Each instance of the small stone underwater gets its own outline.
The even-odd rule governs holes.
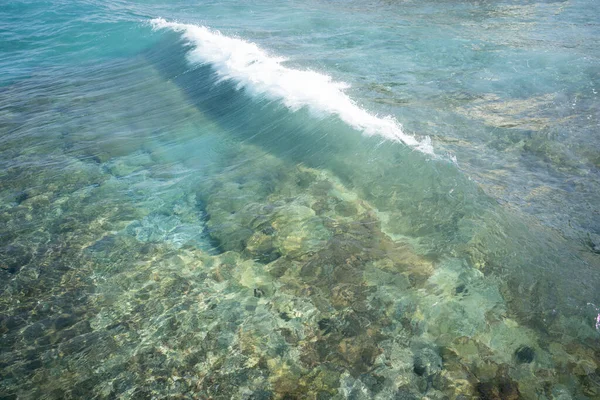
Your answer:
[[[435,73],[414,61],[380,60],[413,71],[411,77],[393,70],[362,71],[371,58],[403,48],[406,56],[423,51],[415,43],[391,41],[383,12],[406,34],[430,27],[422,16],[431,15],[435,23],[469,30],[516,21],[521,36],[498,36],[492,50],[483,33],[467,45],[474,61],[493,69],[495,52],[506,52],[513,61],[541,42],[526,20],[545,21],[545,14],[570,19],[584,8],[583,2],[475,5],[439,4],[295,4],[295,11],[267,1],[249,5],[177,2],[181,11],[170,14],[166,5],[137,3],[130,5],[54,4],[65,13],[55,22],[42,6],[24,1],[3,12],[16,44],[0,67],[10,73],[0,88],[0,397],[8,399],[574,399],[600,399],[600,245],[597,148],[593,138],[582,147],[577,140],[589,134],[598,117],[585,78],[600,76],[584,59],[567,58],[581,49],[566,46],[560,56],[579,69],[567,82],[579,105],[570,111],[560,108],[562,92],[504,99],[505,93],[525,87],[519,69],[508,71],[512,87],[499,78],[478,88],[447,80],[459,61],[450,55],[426,51],[445,63],[436,83],[449,96],[438,105],[425,86]],[[55,26],[46,39],[82,28],[88,14],[98,17],[88,31],[58,40],[36,68],[22,54],[36,60],[34,31],[24,22],[29,15]],[[311,48],[324,62],[313,70],[302,66],[303,54],[310,62]],[[572,132],[567,147],[549,126]],[[286,62],[263,49],[273,47],[291,57]],[[344,79],[358,85],[366,94],[341,85]],[[461,138],[439,129],[466,129]],[[292,13],[292,27],[280,19],[285,11]],[[201,26],[211,21],[228,35]],[[297,75],[313,83],[290,82]],[[528,65],[549,61],[542,56]],[[245,20],[248,13],[265,17]]]

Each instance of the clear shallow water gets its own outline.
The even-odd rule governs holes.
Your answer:
[[[175,396],[198,398],[598,398],[600,389],[598,372],[599,190],[597,3],[583,0],[567,2],[397,2],[250,2],[178,3],[15,2],[0,11],[0,159],[1,389],[7,398],[143,398]],[[434,154],[415,150],[430,137]]]

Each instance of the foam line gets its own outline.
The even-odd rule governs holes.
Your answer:
[[[387,139],[402,142],[423,152],[433,154],[431,142],[428,137],[423,141],[419,141],[414,137],[404,133],[400,124],[392,116],[379,117],[368,112],[355,103],[344,91],[349,86],[342,82],[334,82],[330,76],[310,70],[298,70],[286,67],[281,64],[285,59],[271,56],[255,44],[238,38],[229,37],[203,26],[173,22],[169,22],[161,18],[150,20],[154,29],[170,29],[179,33],[194,47],[188,54],[188,61],[193,64],[210,64],[222,80],[234,81],[238,88],[243,88],[253,96],[261,96],[281,102],[292,111],[307,107],[312,113],[335,115],[347,124],[367,135],[379,135]]]

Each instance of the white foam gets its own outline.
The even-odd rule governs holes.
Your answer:
[[[239,88],[243,88],[253,95],[261,96],[282,102],[292,111],[305,107],[317,114],[330,114],[338,116],[344,122],[367,135],[380,135],[391,140],[400,141],[421,151],[432,154],[433,150],[430,140],[419,141],[412,136],[404,133],[400,124],[391,116],[381,117],[371,114],[359,106],[342,91],[349,86],[342,82],[335,82],[328,76],[314,71],[290,69],[281,64],[285,59],[270,56],[255,44],[241,39],[229,37],[203,26],[170,22],[158,17],[150,22],[154,29],[170,29],[179,33],[194,47],[187,56],[190,62],[196,64],[210,64],[215,70],[222,80],[233,80]]]

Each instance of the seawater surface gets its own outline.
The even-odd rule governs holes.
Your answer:
[[[283,399],[600,399],[600,4],[594,0],[540,1],[127,1],[16,1],[0,5],[0,397],[8,399],[118,398]]]

